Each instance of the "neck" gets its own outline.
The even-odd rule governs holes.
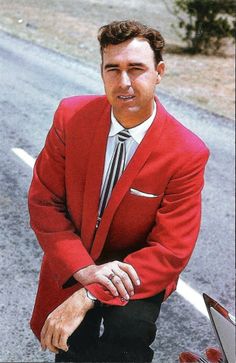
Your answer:
[[[119,123],[120,124],[126,129],[134,128],[135,127],[141,124],[145,121],[147,120],[136,121],[130,120],[120,120],[114,113],[114,115],[116,119]],[[151,115],[150,116],[146,118],[148,119]]]
[[[136,127],[144,122],[150,117],[151,117],[154,111],[154,106],[152,106],[152,108],[149,112],[141,113],[143,114],[138,113],[138,114],[133,113],[130,115],[125,114],[123,115],[120,113],[118,111],[118,114],[114,108],[113,111],[113,112],[116,119],[123,127],[127,129]]]

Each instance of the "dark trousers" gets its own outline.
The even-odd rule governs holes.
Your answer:
[[[97,307],[89,311],[86,315],[83,321],[76,331],[72,334],[68,340],[69,349],[68,352],[61,351],[56,355],[55,362],[147,362],[151,362],[153,357],[154,351],[149,347],[155,338],[156,332],[156,323],[164,296],[164,291],[157,295],[146,299],[130,301],[125,307],[109,306]],[[100,328],[102,320],[104,328],[102,333]]]

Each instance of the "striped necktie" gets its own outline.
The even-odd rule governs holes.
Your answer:
[[[100,198],[98,223],[99,223],[109,199],[113,188],[123,172],[125,167],[126,154],[125,141],[131,136],[128,130],[124,129],[118,133],[118,142],[116,146],[109,166]]]

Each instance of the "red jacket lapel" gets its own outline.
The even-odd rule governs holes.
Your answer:
[[[81,232],[81,237],[84,245],[89,249],[93,241],[98,212],[99,199],[104,167],[106,148],[107,140],[110,128],[110,106],[107,102],[107,106],[102,114],[99,120],[96,120],[95,126],[96,128],[94,136],[94,140],[92,146],[90,150],[90,154],[88,164],[85,187],[83,203],[83,218]]]

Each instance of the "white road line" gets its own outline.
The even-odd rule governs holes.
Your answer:
[[[208,313],[202,295],[191,287],[181,279],[179,279],[176,291],[181,296],[187,301],[191,304],[203,315],[209,319]],[[12,148],[12,151],[23,161],[29,166],[30,166],[32,169],[35,163],[35,159],[27,153],[27,152],[20,148]]]
[[[181,279],[179,279],[176,290],[179,295],[180,295],[186,300],[190,303],[202,314],[209,319],[209,317],[205,304],[204,300],[202,295],[191,287]]]
[[[12,151],[22,160],[29,166],[32,168],[33,168],[35,161],[35,159],[27,153],[27,152],[20,148],[12,148]]]

